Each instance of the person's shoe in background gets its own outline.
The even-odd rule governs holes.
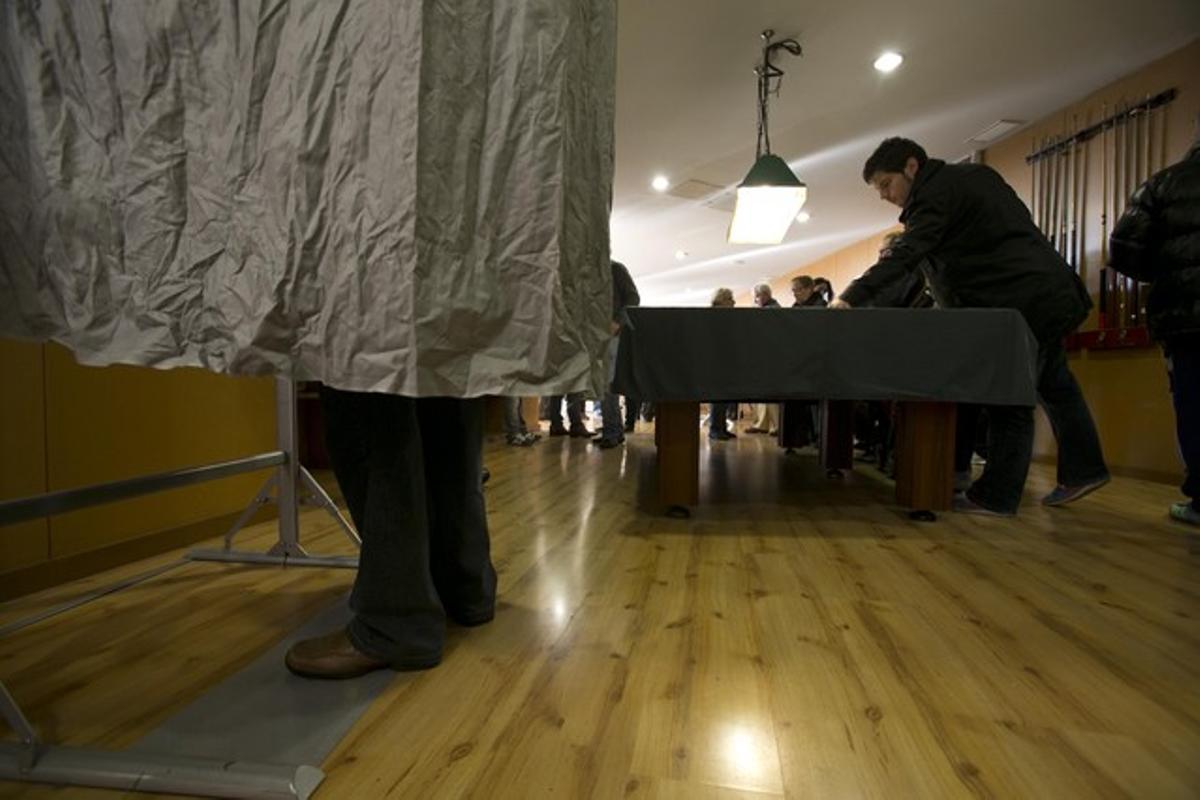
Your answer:
[[[1184,501],[1175,503],[1170,506],[1169,513],[1170,517],[1174,520],[1195,526],[1200,527],[1200,510],[1198,510],[1189,502]]]
[[[1111,480],[1107,475],[1101,478],[1076,486],[1069,487],[1060,484],[1042,499],[1042,504],[1046,506],[1055,507],[1063,506],[1078,500],[1105,485]]]

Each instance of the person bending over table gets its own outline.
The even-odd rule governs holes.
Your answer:
[[[905,234],[831,305],[832,309],[869,305],[875,296],[917,269],[926,258],[931,266],[928,276],[935,296],[947,307],[982,308],[1012,308],[1020,311],[1038,342],[1037,394],[1058,440],[1057,487],[1041,500],[1045,506],[1061,506],[1079,499],[1110,481],[1096,429],[1081,391],[1069,369],[1062,340],[1085,319],[1092,302],[1079,279],[1036,226],[1025,204],[996,171],[982,164],[951,164],[932,158],[913,140],[896,137],[884,140],[865,163],[862,176],[884,200],[900,207]],[[954,503],[955,511],[1012,517],[1017,511],[1031,459],[1034,429],[1032,408],[997,406],[989,408],[989,459],[982,475]]]

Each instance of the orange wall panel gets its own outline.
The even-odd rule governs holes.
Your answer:
[[[0,375],[4,375],[3,388],[0,392],[0,501],[43,494],[46,490],[46,465],[44,395],[43,346],[39,344],[0,339]],[[49,556],[49,528],[45,518],[7,526],[0,527],[0,573],[45,561]]]
[[[234,378],[196,369],[159,370],[128,366],[98,368],[79,366],[67,350],[57,345],[46,346],[46,402],[48,490],[55,491],[233,459],[275,449],[273,381],[268,378]],[[116,542],[238,511],[252,498],[270,471],[260,471],[64,514],[50,520],[51,555],[56,558],[102,547]]]

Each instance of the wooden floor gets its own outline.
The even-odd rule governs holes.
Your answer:
[[[549,439],[528,450],[489,445],[488,501],[502,604],[492,625],[451,633],[444,665],[425,673],[399,675],[324,764],[328,776],[318,798],[585,797],[1010,798],[1200,797],[1200,536],[1165,518],[1173,487],[1122,479],[1070,509],[1043,510],[1034,499],[1050,486],[1051,471],[1035,466],[1018,521],[945,515],[935,524],[910,523],[891,503],[892,487],[869,469],[829,482],[809,452],[787,457],[763,436],[702,447],[701,506],[690,520],[665,519],[653,510],[653,437],[639,432],[624,449],[598,451],[577,440]],[[352,573],[195,563],[0,641],[0,675],[44,735],[58,742],[116,747],[128,744],[348,591]],[[0,623],[10,621],[160,559],[0,606]],[[318,552],[350,552],[321,512],[304,515],[304,539]],[[111,792],[0,785],[0,796],[114,797]],[[261,527],[254,535],[265,545],[274,533]]]

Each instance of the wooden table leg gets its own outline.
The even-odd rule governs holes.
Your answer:
[[[682,509],[698,503],[699,457],[699,402],[660,402],[657,407],[655,424],[656,442],[658,449],[658,475],[660,500],[670,510]]]
[[[823,400],[821,404],[820,462],[829,474],[840,475],[840,470],[851,469],[853,465],[853,401],[835,400]]]
[[[936,402],[901,402],[898,411],[898,426],[895,448],[896,470],[896,500],[900,505],[917,511],[930,512],[949,509],[952,501],[956,422],[956,407],[954,403]]]

